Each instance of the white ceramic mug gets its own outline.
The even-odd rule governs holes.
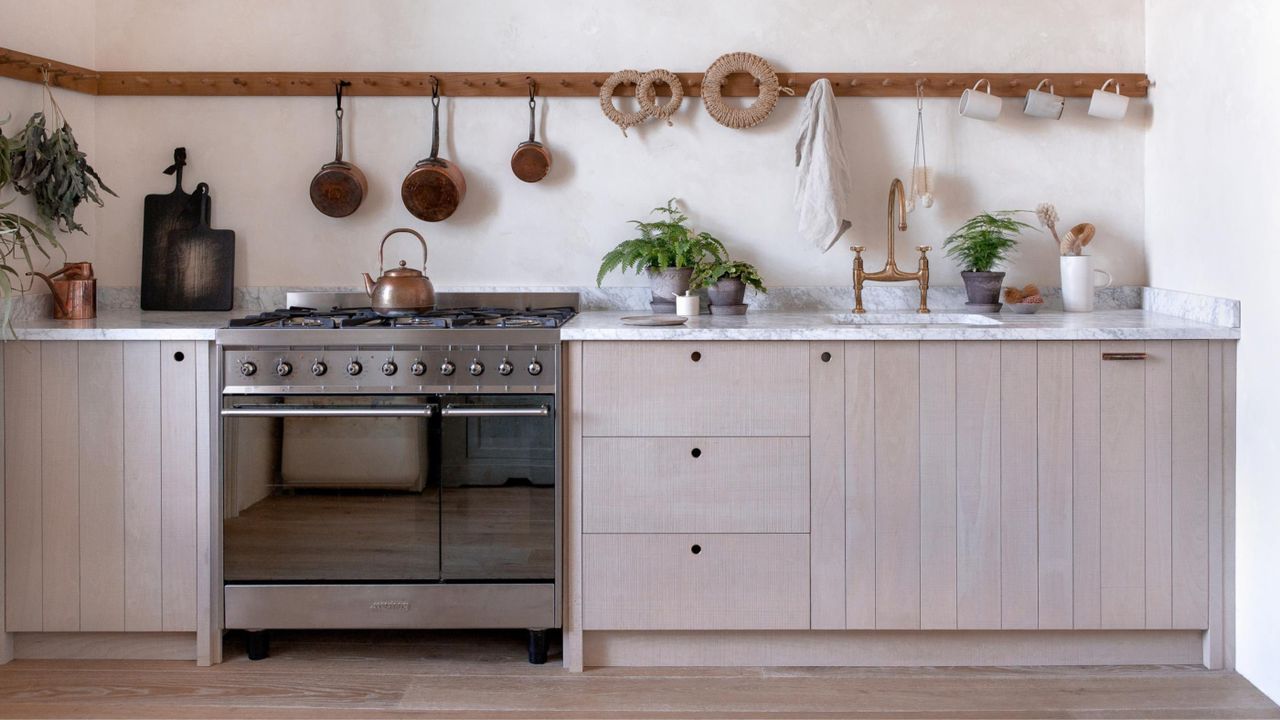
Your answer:
[[[1113,79],[1108,79],[1101,88],[1093,90],[1088,112],[1089,116],[1111,120],[1121,120],[1126,116],[1129,103],[1129,98],[1121,94],[1119,84]],[[1112,84],[1116,85],[1113,92],[1107,92],[1107,87]]]
[[[1039,83],[1035,89],[1028,91],[1024,107],[1024,113],[1030,116],[1053,119],[1059,119],[1062,115],[1065,103],[1065,99],[1061,96],[1056,95],[1054,88],[1047,78]],[[1046,84],[1050,85],[1048,92],[1041,90]]]
[[[960,115],[969,118],[990,121],[996,120],[1002,111],[1003,103],[1002,98],[992,94],[990,81],[981,78],[973,87],[964,90],[959,101],[958,110]],[[985,82],[988,89],[984,92],[978,89]]]
[[[1080,256],[1061,256],[1060,262],[1063,309],[1067,312],[1091,312],[1094,308],[1095,289],[1110,287],[1113,277],[1105,271],[1093,267],[1092,256],[1082,255]],[[1097,282],[1100,278],[1105,280],[1101,283]]]
[[[681,316],[692,317],[697,317],[700,313],[700,297],[691,293],[691,291],[683,295],[679,295],[675,296],[676,304],[676,314]]]

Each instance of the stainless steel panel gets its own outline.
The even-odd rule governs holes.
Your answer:
[[[329,407],[317,406],[303,407],[299,406],[267,405],[248,406],[239,405],[221,410],[222,417],[277,417],[281,418],[294,417],[381,417],[426,418],[434,416],[435,406],[409,407],[351,407],[335,406]]]
[[[547,417],[550,413],[550,407],[546,405],[532,407],[524,406],[476,406],[446,405],[442,410],[442,416],[447,417]]]
[[[539,629],[561,627],[555,611],[555,586],[551,583],[532,584],[330,585],[229,585],[224,589],[225,627],[231,629],[342,629],[375,628],[430,629],[437,628],[522,628]]]

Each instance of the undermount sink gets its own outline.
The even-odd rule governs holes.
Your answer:
[[[963,326],[999,326],[1002,322],[986,315],[967,313],[934,313],[922,314],[907,312],[897,313],[878,313],[856,314],[848,313],[831,316],[834,324],[880,326],[888,325],[907,326],[927,325],[932,326],[940,325]]]

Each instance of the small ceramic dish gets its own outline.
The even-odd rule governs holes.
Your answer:
[[[1014,312],[1021,314],[1035,314],[1043,305],[1043,303],[1014,303],[1006,305]]]

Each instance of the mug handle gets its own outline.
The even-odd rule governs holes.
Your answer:
[[[979,91],[979,88],[985,83],[987,87],[986,91],[987,95],[992,93],[990,81],[984,78],[978,80],[975,84],[972,89],[975,91]]]
[[[1121,94],[1120,87],[1120,83],[1113,78],[1105,81],[1101,88],[1101,92],[1106,92],[1109,85],[1115,84],[1113,92],[1118,95]]]
[[[1112,284],[1113,279],[1111,274],[1107,271],[1095,268],[1094,273],[1100,273],[1105,276],[1106,282],[1102,285],[1097,285],[1096,280],[1094,285],[1095,289],[1102,289],[1109,288]]]

